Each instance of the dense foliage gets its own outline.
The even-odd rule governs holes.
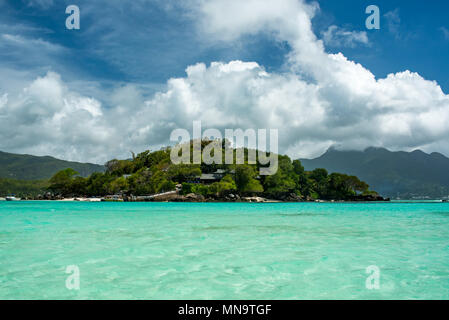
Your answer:
[[[287,193],[293,193],[301,198],[320,199],[345,199],[358,194],[366,194],[370,193],[368,185],[354,176],[336,173],[329,174],[325,169],[316,169],[310,172],[305,171],[299,159],[292,161],[288,156],[278,155],[278,169],[275,175],[267,176],[259,176],[259,165],[247,164],[248,150],[245,148],[245,164],[234,165],[216,164],[173,164],[170,159],[171,148],[165,148],[154,152],[146,151],[135,156],[130,160],[111,160],[105,164],[106,169],[105,173],[94,173],[87,178],[80,177],[73,169],[66,169],[59,172],[51,178],[49,188],[52,192],[63,195],[101,196],[120,193],[130,195],[149,195],[174,190],[177,184],[182,184],[182,194],[195,193],[206,196],[217,195],[233,192],[244,195],[249,194],[257,194],[276,199]],[[203,173],[213,173],[218,169],[224,170],[224,176],[220,181],[209,184],[198,183],[198,177]],[[209,141],[202,141],[203,146],[208,145]]]
[[[351,175],[355,175],[361,179],[369,183],[370,186],[384,196],[403,199],[422,198],[429,197],[435,199],[448,197],[449,193],[449,159],[441,154],[437,153],[428,154],[418,150],[411,152],[392,152],[382,148],[369,148],[363,151],[349,151],[330,149],[323,155],[313,160],[301,160],[307,170],[312,170],[316,168],[325,168],[330,172],[344,172]]]
[[[32,181],[22,180],[6,179],[0,178],[0,196],[15,195],[21,198],[29,196],[33,197],[46,192],[46,191],[49,186],[49,181]]]

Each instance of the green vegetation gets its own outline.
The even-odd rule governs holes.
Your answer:
[[[165,148],[154,152],[146,151],[135,156],[130,160],[112,160],[106,163],[106,171],[102,173],[94,173],[86,178],[80,177],[73,169],[66,169],[59,172],[50,179],[49,190],[60,195],[97,196],[120,193],[128,195],[149,195],[174,190],[178,184],[182,184],[182,194],[194,193],[209,197],[213,196],[218,197],[225,194],[234,193],[242,195],[259,195],[274,199],[282,199],[287,194],[303,199],[327,199],[344,200],[362,194],[374,194],[365,182],[360,181],[357,177],[336,173],[329,174],[325,169],[316,169],[310,172],[305,171],[299,159],[293,161],[287,156],[279,155],[278,170],[276,174],[269,176],[259,176],[259,165],[247,164],[248,150],[245,149],[245,164],[233,165],[210,164],[200,163],[202,165],[172,164],[170,160],[171,148]],[[198,183],[199,176],[203,173],[214,173],[218,168],[223,172],[221,180],[208,184]],[[202,141],[203,147],[211,141]]]
[[[308,171],[317,168],[325,168],[330,172],[343,172],[350,175],[354,175],[365,181],[374,189],[384,196],[404,199],[421,198],[432,198],[436,199],[449,197],[449,159],[441,154],[437,153],[428,154],[418,150],[411,152],[392,152],[382,148],[369,148],[363,151],[342,151],[330,148],[325,154],[315,159],[309,160],[300,160]]]
[[[46,180],[52,177],[56,173],[61,170],[71,168],[78,172],[81,176],[86,177],[95,172],[104,172],[104,166],[95,164],[72,162],[61,160],[48,156],[42,157],[27,155],[23,155],[0,152],[0,178],[20,180]]]
[[[49,181],[28,181],[22,180],[6,179],[0,178],[0,195],[4,196],[13,194],[21,198],[29,196],[34,197],[38,195],[46,192],[49,185]]]
[[[187,195],[185,194],[193,193],[200,194],[204,196],[208,196],[219,195],[223,194],[227,192],[233,192],[237,190],[237,187],[235,182],[231,175],[228,174],[222,178],[221,181],[212,183],[211,185],[206,185],[195,183],[182,183],[182,194]]]

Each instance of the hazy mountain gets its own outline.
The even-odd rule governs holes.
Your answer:
[[[333,148],[330,149],[321,156],[315,159],[303,159],[301,160],[306,170],[312,170],[316,168],[324,168],[331,172],[340,172],[355,175],[369,184],[371,188],[377,191],[384,196],[405,198],[420,197],[429,197],[436,198],[447,197],[449,194],[449,158],[439,153],[434,153],[428,154],[418,150],[411,152],[392,152],[383,148],[375,148],[371,147],[363,151],[339,151]]]
[[[29,155],[23,155],[1,152],[0,150],[0,178],[5,178],[21,180],[36,180],[49,179],[57,172],[63,169],[71,168],[77,171],[80,175],[85,177],[94,172],[104,172],[104,166],[96,164],[86,163],[72,162],[61,160],[48,156],[41,157]]]

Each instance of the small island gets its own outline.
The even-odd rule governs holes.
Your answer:
[[[105,164],[105,172],[96,172],[85,178],[78,175],[76,171],[69,168],[58,172],[48,182],[47,192],[27,198],[34,200],[123,201],[162,201],[185,202],[279,202],[330,201],[389,201],[368,188],[368,184],[353,176],[340,173],[329,173],[324,169],[316,169],[312,171],[306,171],[299,160],[292,160],[286,155],[278,155],[278,169],[274,175],[259,175],[260,164],[248,164],[248,149],[243,147],[244,157],[244,164],[206,164],[202,160],[200,164],[173,164],[170,158],[171,146],[157,151],[146,151],[137,155],[133,154],[132,159],[124,160],[112,159]],[[208,145],[210,140],[202,140],[201,145]],[[232,149],[235,155],[238,149]],[[226,141],[222,141],[223,145],[226,146]]]

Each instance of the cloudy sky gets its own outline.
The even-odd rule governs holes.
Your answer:
[[[168,144],[171,131],[177,128],[191,129],[192,121],[201,120],[204,128],[279,129],[279,151],[294,158],[318,156],[331,146],[347,149],[362,149],[369,146],[382,146],[394,150],[422,149],[428,152],[437,151],[449,156],[449,38],[448,1],[375,1],[335,0],[310,1],[302,0],[106,0],[91,1],[37,0],[0,0],[0,151],[56,156],[63,159],[101,163],[111,158],[128,158],[131,151],[139,152]],[[67,30],[65,8],[71,4],[79,6],[81,13],[81,30]],[[381,21],[380,30],[367,30],[365,7],[375,3],[380,9]]]

